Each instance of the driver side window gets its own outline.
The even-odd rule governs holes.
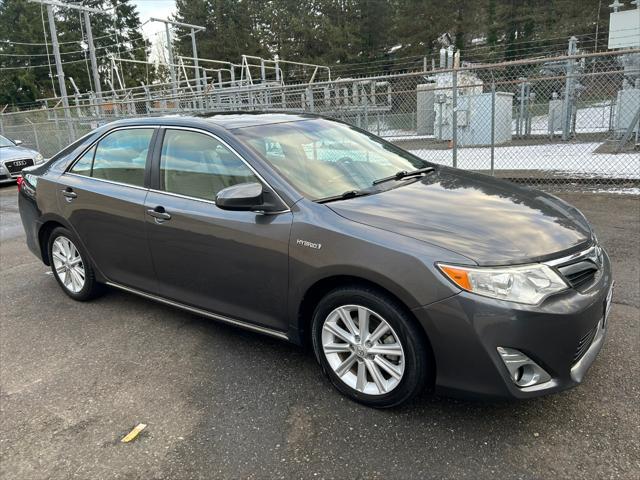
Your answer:
[[[161,154],[160,165],[160,182],[161,190],[172,193],[213,201],[220,190],[241,183],[260,182],[247,165],[234,153],[216,139],[206,134],[184,130],[174,130],[168,129],[165,133]]]

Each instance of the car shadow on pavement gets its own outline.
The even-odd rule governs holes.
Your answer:
[[[183,384],[183,414],[190,418],[190,435],[168,455],[175,457],[169,465],[181,465],[177,472],[200,475],[209,470],[214,462],[221,476],[243,476],[261,472],[244,469],[245,462],[234,455],[221,455],[222,451],[233,451],[253,458],[252,465],[265,465],[264,474],[272,474],[274,470],[286,474],[297,472],[293,460],[298,455],[311,455],[322,447],[338,457],[342,454],[339,445],[343,438],[366,434],[367,441],[355,450],[372,444],[384,449],[385,437],[398,439],[392,446],[399,458],[405,441],[417,441],[429,446],[437,438],[445,449],[458,436],[468,437],[472,444],[481,443],[477,448],[497,448],[495,443],[516,442],[523,444],[533,441],[549,427],[540,421],[540,411],[554,410],[554,428],[565,430],[573,420],[570,414],[575,395],[569,393],[524,401],[489,401],[456,399],[425,393],[403,406],[386,410],[374,410],[340,396],[322,374],[311,351],[279,340],[157,304],[123,292],[111,291],[96,304],[116,304],[132,312],[143,311],[167,337],[179,337],[181,346],[189,361],[173,364],[180,372],[166,372],[166,377],[178,377]],[[167,340],[154,335],[150,342],[160,341],[161,350]],[[284,463],[278,456],[287,451]]]

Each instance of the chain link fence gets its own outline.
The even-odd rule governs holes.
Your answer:
[[[71,108],[46,108],[0,115],[0,134],[19,140],[48,157],[75,139],[104,123],[120,118],[169,114],[195,114],[230,111],[280,111],[316,113],[341,120],[372,132],[429,161],[490,174],[520,182],[551,187],[555,185],[609,185],[637,187],[640,183],[639,125],[640,121],[640,49],[627,51],[577,55],[485,65],[465,65],[461,67],[360,78],[344,78],[331,81],[294,84],[270,81],[254,84],[219,85],[215,83],[198,86],[187,82],[178,89],[163,85],[129,91],[126,95],[105,95],[99,105],[92,99],[71,97]]]

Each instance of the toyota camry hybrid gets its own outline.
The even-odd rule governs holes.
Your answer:
[[[29,247],[52,271],[63,292],[80,302],[94,297],[107,285],[217,320],[312,347],[323,371],[340,392],[364,404],[381,408],[399,404],[427,387],[446,393],[490,397],[527,398],[562,390],[579,384],[604,343],[613,284],[609,259],[584,216],[574,207],[551,195],[483,175],[429,163],[375,136],[346,124],[316,116],[278,113],[237,113],[192,117],[177,116],[118,121],[93,131],[42,164],[24,169],[19,187],[19,207]]]

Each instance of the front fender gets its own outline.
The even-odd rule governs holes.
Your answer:
[[[320,281],[345,276],[364,280],[385,289],[396,297],[410,310],[453,296],[461,290],[443,278],[435,265],[436,261],[468,263],[468,259],[444,249],[398,234],[348,220],[338,215],[324,205],[308,202],[295,209],[289,248],[289,266],[290,290],[288,310],[292,330],[300,330],[300,323],[310,319],[299,319],[300,308],[307,292]]]

